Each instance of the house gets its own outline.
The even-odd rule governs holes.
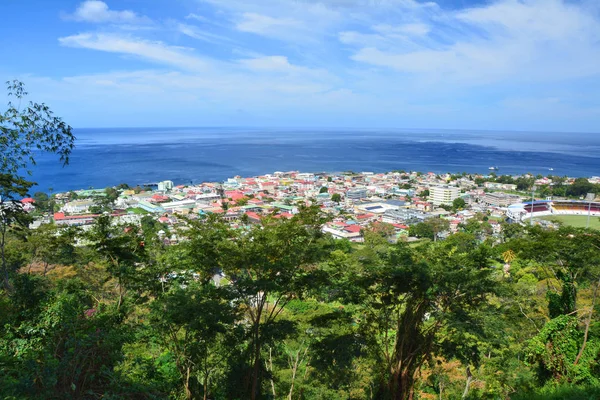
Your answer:
[[[147,201],[143,200],[142,200],[138,202],[138,207],[143,209],[151,213],[164,213],[166,210],[162,207],[159,205],[153,204]]]
[[[277,185],[275,182],[269,181],[265,181],[267,182],[260,182],[258,185],[261,190],[266,191],[270,193],[274,191]]]
[[[66,225],[70,226],[87,225],[92,224],[98,215],[93,214],[81,215],[76,215],[68,216],[62,212],[58,212],[53,214],[54,222],[58,225]]]
[[[63,206],[61,211],[68,213],[75,214],[80,214],[88,212],[90,207],[94,205],[94,201],[90,200],[78,200],[71,202],[67,203]]]
[[[248,217],[248,218],[251,223],[259,223],[261,220],[262,218],[258,213],[249,211],[245,213]]]
[[[238,201],[243,199],[246,197],[244,193],[243,192],[239,190],[234,190],[236,191],[225,191],[225,197],[232,199],[234,201]]]
[[[331,222],[326,224],[322,227],[323,232],[330,233],[334,239],[347,239],[354,242],[361,242],[364,240],[361,233],[361,227],[357,225],[352,225],[341,222],[335,223]]]

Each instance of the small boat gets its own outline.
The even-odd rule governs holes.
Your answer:
[[[552,168],[547,169],[550,171],[554,171],[554,169]]]
[[[500,169],[496,166],[492,166],[487,169],[494,171]]]

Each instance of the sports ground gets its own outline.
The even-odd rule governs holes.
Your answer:
[[[587,215],[553,215],[549,216],[539,217],[538,218],[534,217],[534,221],[539,218],[539,219],[549,220],[550,221],[557,220],[561,222],[566,226],[579,227],[585,228],[587,223]],[[590,218],[590,228],[599,229],[600,231],[600,217],[592,215]]]

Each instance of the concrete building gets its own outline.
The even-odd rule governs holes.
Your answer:
[[[432,217],[432,215],[419,210],[411,209],[400,208],[395,210],[390,209],[385,212],[382,217],[382,222],[397,224],[399,223],[402,224],[410,225],[425,221],[427,219]]]
[[[172,202],[166,203],[161,204],[161,206],[164,210],[174,212],[186,210],[192,210],[196,205],[196,201],[194,200],[189,199],[187,200],[176,201]]]
[[[521,200],[520,196],[498,192],[489,192],[491,193],[486,193],[483,200],[488,205],[498,207],[506,207],[512,204],[520,202]]]
[[[346,193],[345,198],[347,199],[354,200],[358,200],[369,197],[368,196],[368,192],[366,188],[359,188],[355,189],[349,190]]]
[[[450,186],[432,186],[430,189],[430,199],[435,206],[444,205],[451,205],[454,200],[459,197],[460,191],[458,187]]]
[[[77,200],[65,204],[62,208],[63,212],[74,214],[79,214],[88,212],[90,207],[94,205],[94,201],[90,200]]]
[[[163,207],[148,202],[144,200],[142,200],[138,202],[138,207],[143,209],[151,213],[162,213],[166,211]]]
[[[216,193],[202,193],[204,194],[199,194],[195,196],[196,201],[200,203],[209,204],[215,201],[220,200],[220,195]]]
[[[174,185],[172,181],[167,180],[158,183],[158,190],[164,192],[169,191],[173,189]]]

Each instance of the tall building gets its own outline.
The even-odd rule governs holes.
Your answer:
[[[485,194],[484,198],[484,202],[488,205],[499,207],[506,207],[512,204],[517,203],[521,201],[521,197],[516,195],[508,194],[500,192],[490,192]]]
[[[437,206],[442,205],[452,205],[453,200],[459,197],[460,191],[458,187],[450,186],[434,186],[430,188],[430,199],[433,204]]]
[[[163,181],[158,183],[158,190],[161,191],[165,192],[173,189],[174,185],[172,181],[170,181],[166,180],[168,181]]]
[[[359,200],[368,197],[368,193],[367,189],[362,188],[358,188],[356,189],[352,189],[347,191],[345,197],[348,199],[355,200]]]

